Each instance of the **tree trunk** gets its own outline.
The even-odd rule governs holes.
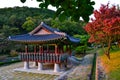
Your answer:
[[[107,49],[105,53],[108,58],[109,60],[110,58],[110,54],[111,42],[113,40],[109,39],[108,45]]]
[[[109,46],[105,53],[109,60],[110,58],[110,48]]]
[[[104,43],[100,44],[102,45],[103,51],[104,53],[105,51]]]

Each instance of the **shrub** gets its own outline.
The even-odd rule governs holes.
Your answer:
[[[75,49],[76,53],[86,53],[87,47],[87,45],[82,45],[84,46],[79,46]]]
[[[16,50],[11,50],[10,55],[12,57],[18,56],[18,52],[17,54]]]

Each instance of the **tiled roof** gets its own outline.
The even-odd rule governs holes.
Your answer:
[[[41,24],[32,31],[30,33],[21,35],[11,36],[10,35],[9,40],[13,41],[26,42],[26,43],[29,42],[44,42],[58,40],[64,39],[65,40],[70,40],[68,41],[76,43],[80,42],[80,40],[75,38],[71,37],[65,33],[64,32],[60,32],[59,30],[52,28],[44,23],[42,22]],[[52,33],[50,34],[38,35],[34,35],[37,30],[40,30],[41,27],[43,27],[49,31]]]
[[[32,35],[28,34],[24,34],[22,35],[11,36],[10,35],[9,40],[14,41],[18,41],[25,42],[30,41],[28,42],[33,41],[31,42],[38,41],[36,42],[41,41],[42,42],[47,41],[61,39],[65,37],[60,35],[55,34],[43,35]]]

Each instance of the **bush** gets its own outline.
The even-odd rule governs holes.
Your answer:
[[[12,57],[18,56],[18,52],[17,54],[16,50],[11,50],[10,55]]]
[[[83,46],[79,46],[75,49],[76,53],[85,53],[87,49],[87,46],[85,45]]]

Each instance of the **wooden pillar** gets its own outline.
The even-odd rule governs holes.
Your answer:
[[[34,49],[34,59],[36,59],[36,56],[35,58],[37,51],[37,46],[35,44]],[[33,64],[33,68],[35,66],[38,66],[38,64],[37,60],[34,60]]]
[[[28,51],[28,45],[25,45],[25,53],[26,59],[24,60],[28,61],[28,55],[27,57]]]
[[[58,54],[58,45],[55,45],[55,54]]]
[[[28,51],[28,45],[25,45],[25,52],[27,55]]]
[[[43,50],[44,46],[42,46],[41,48],[42,52],[41,50],[42,54],[44,53],[44,48]]]
[[[36,55],[36,46],[34,46],[34,52]]]
[[[24,69],[29,69],[29,60],[27,58],[25,62],[24,60]],[[29,53],[28,52],[28,45],[25,45],[25,54]],[[28,57],[29,56],[25,57],[28,58]]]
[[[49,46],[47,44],[47,52],[49,52]]]
[[[41,55],[42,51],[42,47],[43,46],[39,45],[39,52]]]

